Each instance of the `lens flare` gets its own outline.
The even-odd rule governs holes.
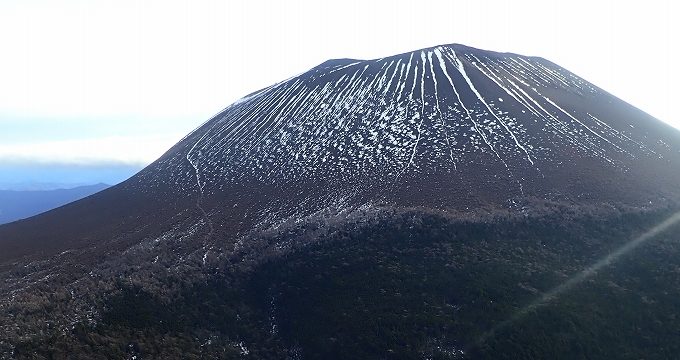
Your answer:
[[[509,326],[515,322],[523,318],[538,308],[546,305],[574,287],[594,276],[599,270],[615,262],[624,255],[636,249],[641,245],[667,230],[680,222],[680,212],[677,212],[662,222],[653,227],[641,235],[629,241],[617,249],[559,285],[544,294],[533,302],[516,312],[508,319],[500,323],[489,331],[483,334],[476,343],[480,345],[493,337],[499,331]]]

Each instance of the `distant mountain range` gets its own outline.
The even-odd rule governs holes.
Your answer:
[[[100,183],[109,184],[117,184],[129,178],[142,169],[141,165],[107,163],[95,164],[70,164],[31,162],[20,163],[0,161],[0,190],[45,190],[68,189]]]
[[[73,189],[79,187],[88,186],[92,185],[92,182],[67,183],[49,182],[32,182],[6,182],[4,183],[0,182],[0,191],[49,191],[54,190]]]
[[[14,221],[27,218],[56,208],[88,196],[108,188],[110,185],[102,184],[96,184],[94,185],[84,186],[68,189],[19,191],[11,190],[0,190],[0,224],[8,223]]]

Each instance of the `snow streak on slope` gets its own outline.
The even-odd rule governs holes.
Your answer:
[[[153,165],[156,171],[170,171],[174,186],[203,197],[230,184],[246,183],[287,184],[308,181],[373,186],[428,174],[447,174],[464,178],[466,169],[482,167],[522,187],[523,183],[542,176],[544,168],[571,160],[559,157],[566,152],[575,158],[592,158],[610,166],[625,170],[627,158],[660,157],[643,139],[635,138],[623,125],[597,111],[580,112],[574,105],[577,101],[590,101],[603,94],[595,87],[567,71],[541,59],[489,52],[456,45],[438,47],[371,61],[343,60],[329,61],[305,73],[253,94],[230,106],[176,146],[177,151]]]

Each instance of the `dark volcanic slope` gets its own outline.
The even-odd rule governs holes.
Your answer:
[[[305,73],[254,93],[232,104],[175,145],[164,156],[127,182],[57,210],[0,227],[0,323],[7,339],[0,338],[0,352],[17,339],[29,339],[36,334],[66,334],[101,321],[104,340],[148,324],[130,323],[114,309],[140,310],[136,320],[174,319],[174,314],[160,314],[171,302],[177,312],[190,314],[163,328],[196,322],[192,314],[223,314],[213,308],[194,307],[192,290],[199,291],[225,311],[262,302],[222,304],[219,299],[247,299],[253,288],[263,287],[256,297],[287,285],[322,292],[331,303],[339,288],[314,287],[318,276],[331,276],[328,285],[342,282],[343,266],[355,271],[347,286],[357,290],[354,281],[365,276],[377,276],[376,286],[397,280],[389,269],[405,266],[416,276],[432,280],[431,271],[457,272],[432,285],[433,291],[459,284],[468,304],[481,304],[479,294],[491,294],[518,283],[534,292],[543,291],[630,236],[655,223],[680,201],[680,132],[625,103],[557,65],[540,58],[485,51],[458,45],[447,45],[369,61],[343,59],[327,61]],[[260,332],[263,323],[229,335],[229,342],[251,333],[251,343],[281,349],[297,341],[292,320],[290,338],[277,338],[275,320],[270,334]],[[488,323],[498,321],[528,297],[514,297],[514,286]],[[458,295],[435,293],[432,300],[448,310]],[[328,240],[350,242],[362,256],[355,258],[342,245],[323,245]],[[94,342],[92,349],[99,349],[99,340],[79,333],[62,341]],[[462,335],[486,309],[474,309],[469,323],[456,325]],[[416,283],[394,289],[398,293],[426,294]],[[251,271],[275,274],[245,282],[240,274]],[[463,244],[460,263],[450,264],[448,252]],[[601,216],[626,210],[644,214],[607,218],[608,231]],[[439,269],[412,263],[432,255]],[[325,343],[305,344],[308,349],[330,349]],[[224,286],[227,277],[235,293],[222,293]],[[483,283],[470,273],[493,277]],[[503,216],[523,219],[496,223]],[[515,241],[530,252],[514,251]],[[423,327],[430,330],[432,323],[421,317]],[[36,312],[50,318],[35,322]],[[192,289],[204,280],[208,289]],[[385,254],[394,262],[382,267]],[[239,327],[223,324],[227,333]],[[134,294],[150,293],[148,301]],[[493,276],[508,273],[508,281]],[[268,259],[275,265],[259,268]],[[200,335],[180,333],[192,340]],[[307,335],[322,331],[309,327]],[[525,279],[528,272],[539,278]]]
[[[51,254],[110,238],[112,234],[141,233],[121,241],[122,248],[144,237],[163,233],[183,218],[190,222],[205,221],[204,230],[241,234],[256,225],[276,224],[284,219],[305,216],[328,207],[352,208],[368,204],[417,206],[465,212],[486,209],[524,207],[534,200],[586,204],[652,205],[678,199],[680,175],[680,133],[560,67],[541,58],[485,51],[459,45],[447,45],[370,61],[342,59],[325,62],[307,72],[260,91],[234,103],[179,142],[160,159],[127,182],[85,201],[31,220],[0,228],[1,261],[36,252]]]

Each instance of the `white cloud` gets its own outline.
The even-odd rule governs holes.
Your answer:
[[[85,139],[12,144],[0,144],[0,163],[35,163],[77,165],[121,164],[128,165],[147,165],[159,157],[182,137],[178,135],[174,136],[136,135],[138,136],[117,136]]]

